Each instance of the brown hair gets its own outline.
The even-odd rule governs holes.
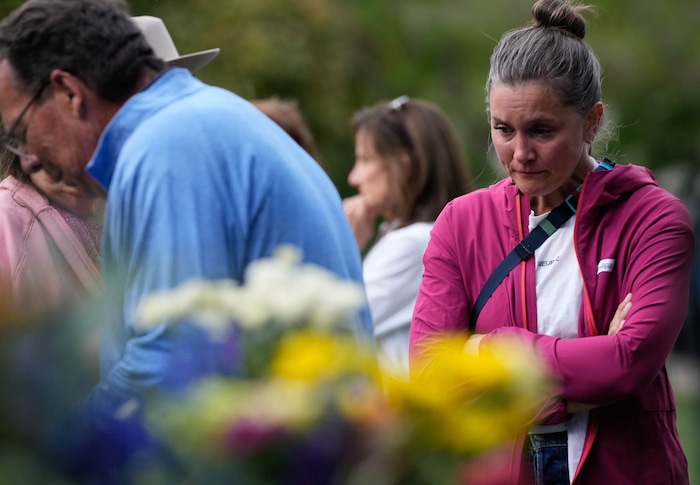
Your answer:
[[[268,98],[252,100],[252,103],[281,127],[303,148],[315,159],[319,161],[318,153],[316,147],[315,142],[310,130],[306,124],[295,100],[283,100],[276,97],[270,97]]]
[[[472,181],[467,168],[466,159],[454,129],[442,110],[432,103],[424,100],[402,97],[391,103],[383,102],[359,111],[353,116],[351,124],[354,135],[362,130],[369,135],[389,174],[392,209],[403,226],[420,221],[433,222],[449,201],[465,193]],[[409,171],[399,161],[400,155],[407,155],[410,162]]]
[[[10,175],[23,182],[29,182],[29,177],[24,172],[21,167],[19,157],[3,147],[0,147],[0,181]]]

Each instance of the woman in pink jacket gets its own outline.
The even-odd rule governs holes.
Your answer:
[[[46,172],[37,172],[31,175],[24,174],[16,157],[8,152],[4,155],[0,168],[0,173],[6,177],[0,182],[0,275],[5,303],[10,304],[19,315],[29,316],[33,314],[61,309],[65,306],[96,296],[101,287],[101,275],[99,265],[102,227],[101,220],[101,205],[86,197],[76,188],[61,181],[54,181]]]
[[[461,197],[448,204],[436,222],[424,258],[425,270],[411,326],[412,374],[417,378],[430,379],[430,341],[446,333],[463,333],[467,349],[476,349],[493,339],[516,336],[534,346],[559,383],[558,391],[527,435],[513,447],[507,483],[687,485],[687,462],[676,427],[675,402],[664,364],[681,329],[688,299],[689,273],[694,244],[689,215],[681,202],[659,187],[650,171],[638,166],[598,162],[589,155],[603,116],[600,67],[595,55],[583,41],[586,24],[578,9],[561,0],[538,0],[533,7],[533,25],[506,33],[493,52],[486,91],[493,145],[508,177],[492,186]],[[514,247],[532,232],[540,241],[525,240],[491,285],[486,282]],[[479,298],[485,284],[490,290]]]

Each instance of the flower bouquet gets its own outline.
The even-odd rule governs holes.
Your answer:
[[[154,399],[145,403],[146,418],[154,434],[173,446],[181,461],[188,483],[284,484],[427,484],[458,483],[462,467],[474,458],[524,431],[541,404],[540,394],[547,379],[538,360],[527,350],[515,344],[492,345],[475,354],[464,351],[464,338],[448,337],[435,343],[441,358],[436,360],[429,379],[415,381],[379,365],[372,345],[351,332],[353,315],[364,305],[364,292],[360,286],[338,279],[322,268],[300,264],[301,256],[295,248],[281,247],[273,258],[256,261],[247,270],[244,286],[231,282],[190,282],[170,292],[151,295],[140,307],[140,322],[145,327],[164,321],[188,318],[200,323],[215,338],[221,338],[235,325],[242,340],[242,375],[210,377],[190,386],[181,399]]]

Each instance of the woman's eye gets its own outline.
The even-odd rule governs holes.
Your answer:
[[[553,130],[551,128],[545,127],[538,127],[533,130],[534,134],[542,136],[546,136],[552,134]]]

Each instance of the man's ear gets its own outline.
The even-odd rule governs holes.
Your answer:
[[[601,123],[604,111],[604,107],[602,102],[597,102],[589,111],[586,117],[587,123],[585,134],[585,139],[586,143],[592,143],[597,133]]]
[[[84,115],[86,107],[87,91],[87,86],[79,79],[67,71],[56,69],[50,73],[49,78],[54,93],[55,99],[58,104],[59,108],[78,117]]]

